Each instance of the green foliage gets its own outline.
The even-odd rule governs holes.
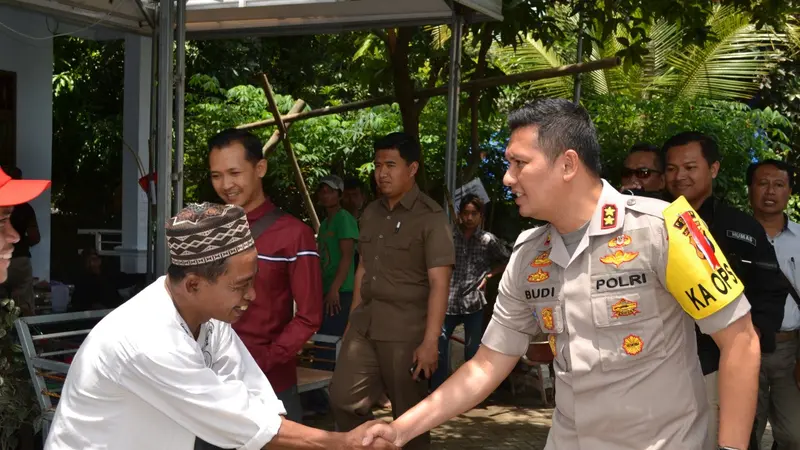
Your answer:
[[[122,129],[124,41],[94,42],[71,37],[54,39],[53,157],[53,203],[56,208],[74,215],[80,226],[105,228],[120,218],[114,208],[115,196],[120,185],[123,146]]]
[[[715,185],[715,194],[744,210],[749,210],[746,193],[745,175],[748,165],[755,160],[776,157],[788,149],[788,138],[781,130],[789,121],[776,111],[751,109],[741,103],[705,100],[670,100],[658,99],[640,100],[618,95],[593,97],[585,102],[596,125],[603,150],[604,171],[611,182],[618,185],[620,180],[618,175],[627,152],[634,143],[647,142],[660,146],[671,136],[683,131],[693,130],[709,134],[717,140],[721,155],[721,169]]]
[[[20,309],[14,305],[13,299],[0,300],[0,450],[13,450],[17,448],[18,441],[17,432],[23,424],[31,424],[38,410],[29,374],[19,345],[15,343],[13,338],[14,328],[14,321],[19,317]]]
[[[332,171],[342,175],[360,176],[366,180],[371,169],[373,137],[398,130],[400,118],[396,107],[380,106],[344,115],[331,115],[296,122],[290,127],[289,136],[308,188],[313,192],[318,180]],[[262,88],[246,85],[223,90],[216,79],[198,74],[190,82],[191,87],[200,88],[205,92],[187,95],[187,120],[185,162],[186,185],[186,201],[216,199],[208,177],[206,141],[216,132],[245,123],[270,118]],[[306,216],[299,190],[282,143],[268,157],[268,174],[264,181],[266,190],[278,204],[297,216]],[[278,106],[282,113],[288,112],[295,100],[288,96],[276,95]],[[255,130],[264,143],[268,140],[275,128]]]
[[[751,22],[752,16],[731,6],[715,6],[709,10],[706,26],[714,38],[697,43],[693,40],[685,41],[688,31],[677,24],[664,19],[654,22],[643,22],[636,33],[646,35],[644,53],[637,64],[585,74],[582,80],[584,94],[625,94],[635,97],[647,98],[657,96],[688,99],[698,97],[726,100],[748,98],[759,88],[759,79],[775,65],[778,56],[789,50],[790,36],[760,29]],[[493,54],[499,66],[510,72],[555,68],[576,61],[577,35],[577,17],[566,12],[561,8],[551,8],[554,17],[567,32],[565,38],[554,45],[548,45],[533,33],[528,34],[520,47],[495,47]],[[586,60],[592,61],[623,54],[634,39],[629,30],[621,26],[608,36],[605,24],[589,22],[585,35],[591,44],[586,51]],[[571,97],[574,77],[552,78],[528,84],[535,94],[553,97]]]

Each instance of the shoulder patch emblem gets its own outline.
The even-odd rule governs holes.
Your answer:
[[[745,242],[750,244],[755,247],[757,244],[756,240],[753,236],[740,232],[732,230],[726,230],[727,237]]]
[[[537,271],[531,274],[527,277],[528,282],[536,283],[545,281],[546,280],[550,278],[549,272],[543,271],[540,267]]]
[[[531,267],[544,267],[551,266],[552,262],[549,257],[550,250],[548,249],[537,256],[530,264]]]
[[[610,229],[616,227],[618,209],[616,205],[612,204],[605,204],[602,208],[602,218],[601,229]]]
[[[704,319],[719,311],[732,302],[743,292],[743,285],[732,269],[706,226],[683,196],[667,207],[663,212],[668,235],[668,256],[666,272],[666,288],[694,320]]]
[[[616,250],[614,253],[601,257],[600,260],[603,264],[614,265],[617,269],[623,264],[627,262],[633,261],[639,254],[638,252],[628,252],[621,250]]]
[[[631,334],[623,339],[622,347],[625,353],[631,356],[634,356],[642,352],[644,345],[644,343],[640,337],[633,334]]]

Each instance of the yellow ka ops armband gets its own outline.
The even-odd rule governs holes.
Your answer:
[[[668,258],[666,272],[666,287],[690,316],[697,320],[705,318],[717,312],[735,300],[743,291],[743,284],[733,271],[704,223],[682,195],[664,210],[663,214],[668,232]]]

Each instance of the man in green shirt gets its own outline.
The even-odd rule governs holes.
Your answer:
[[[324,335],[343,336],[347,323],[352,300],[354,281],[354,252],[359,233],[357,221],[350,213],[341,206],[344,184],[341,178],[335,175],[329,175],[322,179],[316,192],[318,204],[325,209],[325,218],[321,223],[317,239],[321,261],[324,298],[324,311],[323,320],[319,333]],[[334,359],[334,355],[324,359]],[[334,367],[328,364],[329,371]]]

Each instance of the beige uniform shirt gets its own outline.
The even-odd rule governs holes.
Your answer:
[[[702,294],[721,299],[710,281],[733,293],[741,284],[722,258],[720,272],[724,280],[714,273],[695,287],[678,293],[673,280],[694,278],[696,274],[681,274],[681,266],[698,273],[690,264],[670,264],[672,295],[667,287],[668,230],[662,213],[668,205],[660,200],[622,195],[605,182],[595,213],[571,256],[560,234],[548,225],[521,233],[501,282],[493,317],[481,343],[503,354],[522,356],[532,340],[547,337],[555,354],[556,390],[556,410],[545,450],[700,449],[705,441],[709,416],[703,379],[696,348],[695,322],[705,334],[717,332],[748,313],[751,308],[744,295],[733,295],[723,304],[689,300]],[[673,238],[677,246],[682,240]]]

